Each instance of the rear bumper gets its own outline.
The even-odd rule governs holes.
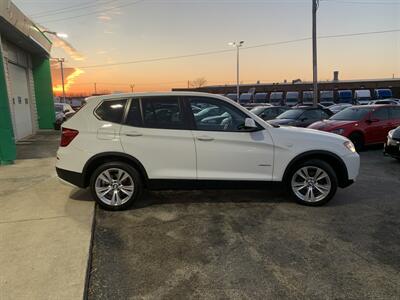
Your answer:
[[[85,182],[83,174],[59,168],[56,168],[56,170],[57,174],[60,179],[73,185],[81,188],[85,188]]]

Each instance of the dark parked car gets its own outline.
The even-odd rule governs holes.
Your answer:
[[[379,104],[383,105],[386,104],[390,104],[399,105],[400,103],[397,99],[391,98],[393,99],[386,99],[378,100],[374,100],[369,102],[369,105],[375,104]]]
[[[69,104],[65,103],[56,103],[54,104],[55,112],[55,118],[54,129],[56,130],[60,130],[62,123],[64,122],[74,115],[76,112]]]
[[[393,157],[394,158],[398,159],[400,162],[400,126],[395,129],[393,129],[388,133],[387,140],[384,147],[384,153]]]
[[[259,106],[255,107],[252,109],[250,111],[258,116],[264,120],[268,120],[275,119],[276,117],[289,109],[288,107],[278,106],[264,105],[266,106]]]
[[[300,108],[296,108],[288,110],[280,115],[275,119],[268,122],[274,125],[284,125],[300,127],[306,127],[311,124],[318,121],[322,120],[327,119],[332,116],[332,112],[330,110],[318,107],[317,108],[313,107],[304,107]]]
[[[382,144],[386,141],[388,132],[400,125],[400,106],[396,105],[364,105],[360,106],[352,106],[334,115],[330,119],[314,123],[308,127],[311,128],[334,133],[347,137],[352,141],[357,149],[362,149],[364,145],[375,144]]]

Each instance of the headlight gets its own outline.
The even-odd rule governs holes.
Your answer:
[[[336,129],[329,131],[332,133],[339,134],[337,135],[342,135],[344,133],[344,129],[342,128],[338,128],[340,129]]]
[[[345,141],[343,145],[349,150],[353,153],[357,152],[356,151],[354,144],[350,141]]]
[[[393,134],[394,130],[394,129],[388,132],[388,137],[392,139]]]

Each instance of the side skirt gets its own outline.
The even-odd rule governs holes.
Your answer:
[[[280,187],[283,185],[282,182],[256,181],[215,180],[186,180],[164,179],[149,179],[147,183],[148,189],[153,190],[190,190],[213,189],[268,189],[276,187]]]

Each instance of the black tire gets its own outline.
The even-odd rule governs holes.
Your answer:
[[[124,210],[131,206],[136,200],[140,198],[143,190],[143,183],[142,178],[138,171],[134,168],[127,164],[123,162],[115,161],[117,162],[109,162],[101,165],[95,170],[91,176],[90,181],[90,187],[91,193],[93,197],[96,201],[98,205],[104,209],[114,211]],[[134,188],[133,193],[127,201],[122,204],[118,205],[119,204],[110,205],[101,200],[98,196],[96,192],[96,181],[100,174],[108,169],[120,169],[128,173],[132,179]]]
[[[358,152],[362,150],[363,150],[364,146],[364,139],[362,134],[355,132],[350,135],[349,138],[351,140],[355,147]]]
[[[335,172],[329,164],[324,161],[317,159],[311,159],[300,163],[295,166],[291,171],[286,181],[286,184],[291,195],[296,202],[303,205],[310,206],[320,206],[325,204],[330,201],[337,191],[338,183],[337,177]],[[322,169],[328,176],[330,181],[331,187],[329,193],[324,197],[320,200],[313,202],[309,202],[302,199],[295,193],[292,187],[292,180],[298,170],[305,167],[312,167],[310,168],[316,167]]]

